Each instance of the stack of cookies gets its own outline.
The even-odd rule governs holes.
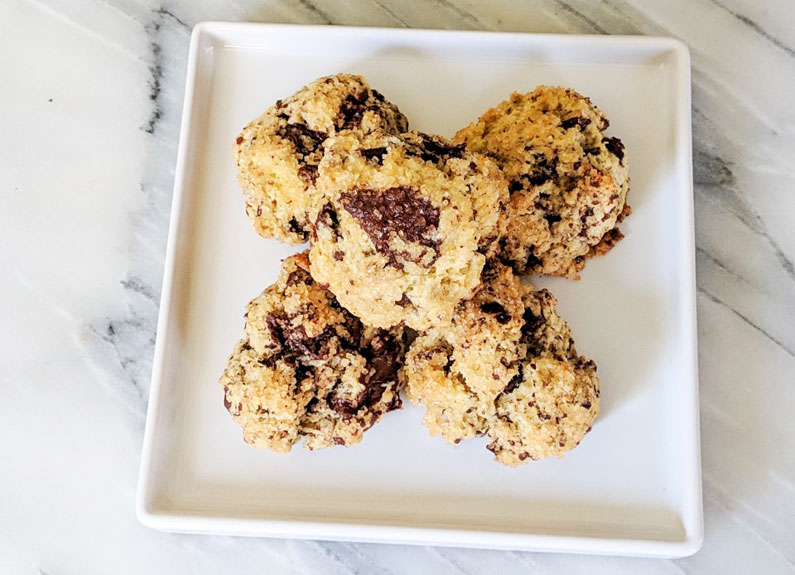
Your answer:
[[[261,236],[296,244],[309,240],[310,249],[284,260],[279,280],[247,305],[245,337],[237,343],[221,379],[226,405],[249,444],[287,453],[302,437],[307,449],[353,445],[388,412],[401,407],[400,392],[425,409],[424,425],[453,445],[467,438],[486,436],[497,461],[510,466],[565,453],[577,445],[591,428],[599,409],[599,383],[594,362],[576,353],[568,324],[556,313],[556,299],[546,290],[535,291],[520,275],[555,275],[576,279],[589,257],[607,252],[622,236],[616,225],[627,215],[628,172],[621,141],[604,135],[609,121],[588,99],[569,89],[542,86],[527,94],[515,94],[454,135],[453,140],[410,130],[405,116],[360,76],[338,75],[317,80],[276,104],[242,130],[233,147],[249,220]]]

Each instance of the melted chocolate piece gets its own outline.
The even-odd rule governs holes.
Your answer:
[[[534,253],[530,252],[527,259],[526,266],[527,270],[538,268],[542,266],[542,260],[537,257]]]
[[[304,241],[308,238],[308,234],[298,222],[295,218],[291,218],[288,223],[289,231],[293,233],[298,235]]]
[[[339,230],[339,222],[338,215],[333,207],[330,203],[326,203],[319,213],[316,222],[316,227],[320,227],[322,225],[330,229],[334,232],[335,239],[339,239],[341,236]]]
[[[509,192],[512,194],[516,192],[521,191],[524,187],[521,181],[522,180],[514,180],[510,182],[509,187]]]
[[[360,379],[365,388],[356,398],[331,397],[328,405],[345,419],[351,418],[364,408],[371,408],[380,401],[386,388],[393,385],[397,380],[397,374],[401,364],[401,344],[387,330],[379,330],[368,344],[360,351],[367,361],[369,369]],[[399,399],[396,395],[394,402],[386,407],[387,411],[397,408],[401,404]]]
[[[480,309],[485,313],[495,315],[498,323],[504,324],[511,320],[511,315],[507,311],[503,305],[496,301],[481,303]]]
[[[299,177],[303,181],[308,185],[314,186],[316,182],[318,175],[318,166],[316,165],[304,163],[304,164],[300,166],[297,173]]]
[[[521,330],[523,335],[525,337],[534,333],[537,329],[543,325],[544,321],[544,317],[535,316],[531,309],[526,308],[523,314],[524,325]]]
[[[379,165],[383,165],[383,159],[387,152],[387,147],[375,147],[377,148],[365,149],[360,149],[359,154],[367,160],[373,160]]]
[[[559,214],[553,213],[545,213],[544,217],[550,226],[562,220],[562,218]]]
[[[609,138],[605,138],[604,143],[607,150],[612,153],[618,158],[621,165],[623,165],[623,160],[625,152],[625,148],[622,142],[619,138],[615,137],[611,137]]]
[[[357,95],[349,94],[341,104],[336,124],[339,130],[355,128],[360,125],[365,111],[373,107],[367,106],[368,94],[366,90]]]
[[[309,337],[303,325],[295,327],[292,326],[289,318],[272,315],[268,315],[265,321],[272,338],[281,346],[283,352],[288,352],[300,359],[323,359],[328,342],[335,334],[332,330],[326,330],[316,337]]]
[[[403,293],[400,299],[401,300],[395,301],[395,305],[402,307],[407,307],[411,305],[411,301],[408,297],[406,293]]]
[[[427,199],[420,196],[417,190],[406,186],[401,186],[380,190],[364,189],[342,194],[341,198],[343,206],[369,236],[377,251],[388,258],[390,265],[403,268],[397,257],[405,260],[406,254],[396,254],[390,248],[390,239],[394,233],[406,243],[416,243],[434,250],[435,256],[432,261],[436,261],[440,254],[439,250],[440,240],[428,236],[439,227],[439,210]]]
[[[511,393],[519,387],[523,381],[523,369],[520,363],[517,374],[511,379],[504,389],[502,393]]]
[[[534,186],[539,186],[552,179],[557,175],[557,158],[553,158],[550,162],[546,157],[542,157],[535,165],[532,172],[528,177],[530,184]]]
[[[438,164],[451,158],[461,158],[465,152],[465,144],[452,145],[438,138],[425,134],[418,135],[422,141],[422,145],[407,145],[405,149],[405,153],[410,156],[418,156],[424,161]]]
[[[301,123],[287,123],[277,135],[291,142],[298,154],[305,157],[317,151],[327,137],[325,133],[313,130]],[[286,120],[288,116],[279,116]]]
[[[561,122],[561,127],[564,129],[568,129],[572,128],[576,126],[581,130],[583,130],[591,123],[590,119],[583,117],[573,117],[568,119]]]
[[[301,268],[297,268],[290,273],[285,282],[285,287],[291,287],[299,284],[303,284],[312,285],[314,281],[309,272]]]

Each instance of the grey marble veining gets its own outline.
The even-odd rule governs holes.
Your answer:
[[[0,5],[0,68],[3,72],[0,120],[0,362],[0,435],[0,573],[76,573],[449,573],[453,574],[550,572],[617,573],[795,573],[795,260],[795,5],[787,1],[700,0],[691,2],[559,1],[356,0],[194,1],[90,0],[80,3],[57,0],[14,0]],[[671,561],[164,534],[139,526],[134,514],[134,496],[156,328],[190,29],[203,19],[567,33],[671,35],[683,39],[691,49],[703,464],[706,534],[703,550],[691,558]]]

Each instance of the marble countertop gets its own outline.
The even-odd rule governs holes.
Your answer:
[[[546,572],[589,573],[795,573],[795,254],[795,5],[788,1],[708,0],[655,3],[619,0],[525,3],[513,1],[387,0],[276,0],[249,2],[117,0],[13,0],[0,4],[0,103],[0,391],[0,572],[12,574],[171,573],[449,573],[453,574]],[[690,46],[693,70],[693,117],[705,543],[698,555],[676,561],[166,534],[139,525],[134,504],[161,285],[190,29],[202,20],[222,20],[496,30],[531,32],[667,35],[680,38]]]

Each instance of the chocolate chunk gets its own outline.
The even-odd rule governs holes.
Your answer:
[[[333,253],[333,257],[335,261],[342,261],[344,258],[344,254],[343,252],[339,250],[335,250]]]
[[[576,126],[581,130],[583,130],[591,123],[590,119],[583,117],[574,117],[564,120],[561,124],[562,129],[568,129],[572,128]]]
[[[531,185],[536,186],[542,185],[556,176],[557,172],[557,157],[549,161],[544,155],[534,166],[532,173],[527,176]]]
[[[290,231],[295,234],[299,235],[300,238],[305,241],[308,237],[307,233],[298,222],[294,217],[289,220],[288,225]]]
[[[339,130],[355,128],[360,125],[364,114],[370,107],[367,106],[368,94],[366,90],[357,95],[349,94],[340,106],[338,117],[336,123]]]
[[[464,154],[466,149],[464,144],[452,145],[436,137],[425,134],[418,134],[422,142],[419,146],[411,145],[407,145],[404,152],[409,156],[418,156],[424,161],[439,164],[451,158],[461,158]]]
[[[227,410],[231,413],[231,409],[232,405],[227,396],[228,392],[229,391],[227,386],[224,386],[224,405]]]
[[[530,252],[527,259],[526,263],[526,267],[528,270],[532,269],[536,269],[542,266],[542,260],[540,259],[531,252]]]
[[[291,142],[297,154],[304,157],[308,156],[318,150],[327,137],[325,133],[312,130],[302,123],[287,123],[280,131],[278,135],[283,138]],[[287,119],[283,114],[280,118]]]
[[[308,359],[312,360],[321,359],[326,355],[325,350],[330,339],[336,334],[332,330],[326,330],[316,337],[309,337],[303,325],[293,327],[289,318],[269,315],[265,318],[266,325],[273,340],[279,344],[283,352],[288,352],[301,359]]]
[[[524,186],[520,180],[514,180],[510,182],[509,187],[509,192],[512,194],[516,192],[521,191],[524,187]]]
[[[587,400],[581,404],[582,407],[586,409],[590,409],[592,405],[590,401]]]
[[[394,234],[407,243],[416,243],[433,250],[435,255],[430,263],[436,262],[440,254],[439,247],[441,241],[433,237],[439,225],[439,210],[427,199],[420,196],[418,191],[405,185],[382,190],[362,189],[342,194],[341,199],[344,207],[368,235],[377,251],[386,257],[392,266],[402,268],[399,257],[406,259],[406,254],[396,254],[390,248],[390,240]]]
[[[267,328],[272,340],[279,346],[283,346],[284,340],[283,331],[280,320],[275,316],[269,315],[265,317],[266,328]]]
[[[238,137],[236,140],[236,144],[239,145],[243,143],[244,139],[243,137]]]
[[[401,364],[401,347],[392,335],[385,330],[379,330],[366,347],[360,351],[367,361],[369,369],[360,380],[366,388],[355,398],[346,398],[334,397],[330,399],[330,406],[346,420],[356,415],[362,408],[371,408],[381,401],[385,389],[394,385],[397,381],[397,374]],[[391,405],[386,407],[388,411],[399,406],[399,398],[396,397]]]
[[[296,285],[303,284],[312,285],[314,281],[308,271],[301,268],[297,268],[290,273],[287,278],[285,282],[285,287],[291,287]]]
[[[584,150],[584,153],[588,155],[599,155],[601,152],[601,148],[597,146],[595,147],[589,148]]]
[[[302,181],[308,185],[315,185],[318,175],[318,166],[316,165],[303,163],[299,168],[297,173],[299,177]]]
[[[450,372],[454,362],[452,355],[449,355],[446,364],[443,366],[443,370],[446,375],[449,375]]]
[[[383,165],[383,159],[387,152],[387,147],[375,147],[377,148],[363,149],[359,149],[359,154],[367,160],[374,160],[379,165]]]
[[[308,377],[314,377],[314,366],[308,365],[302,363],[298,363],[294,369],[294,375],[296,382],[296,387],[300,389],[300,383]]]
[[[393,335],[384,330],[380,330],[371,340],[368,347],[363,352],[366,358],[370,359],[371,372],[368,379],[368,384],[377,384],[390,383],[397,380],[397,372],[400,367],[399,354],[401,347]],[[378,401],[383,390],[382,388],[376,401]]]
[[[453,158],[461,158],[465,151],[465,144],[451,145],[435,137],[423,134],[421,136],[426,153],[436,157]]]
[[[332,440],[335,445],[345,446],[345,440],[342,438],[337,436],[333,436]]]
[[[507,311],[503,305],[496,301],[481,303],[480,309],[485,313],[495,315],[498,323],[504,324],[511,320],[511,315]]]
[[[609,138],[605,138],[604,143],[607,150],[612,153],[618,158],[621,165],[623,165],[623,160],[625,152],[625,148],[622,142],[619,138],[615,137],[611,137]]]
[[[559,214],[553,213],[546,213],[544,216],[546,220],[550,226],[562,220],[562,218]]]
[[[503,393],[510,393],[517,389],[521,385],[523,381],[523,369],[520,363],[519,368],[517,373],[504,388]]]
[[[276,367],[278,356],[272,355],[267,356],[258,357],[257,362],[264,367],[272,369]]]
[[[536,316],[530,308],[526,308],[523,315],[524,324],[521,331],[524,336],[526,336],[535,332],[544,324],[544,318],[542,317]]]
[[[411,300],[408,298],[406,293],[403,293],[400,299],[401,300],[395,301],[395,305],[405,308],[411,305]]]
[[[339,414],[346,420],[354,416],[358,410],[358,406],[350,400],[345,398],[334,397],[329,399],[329,404],[332,409]]]
[[[341,341],[342,347],[347,347],[353,350],[358,350],[361,344],[361,337],[363,329],[363,326],[360,320],[348,312],[343,310],[345,317],[345,326],[348,336]],[[335,303],[337,298],[332,298]]]
[[[341,235],[339,231],[339,221],[337,212],[331,204],[327,203],[323,207],[319,213],[316,222],[316,227],[320,227],[322,225],[332,230],[334,234],[335,239],[339,239]]]

